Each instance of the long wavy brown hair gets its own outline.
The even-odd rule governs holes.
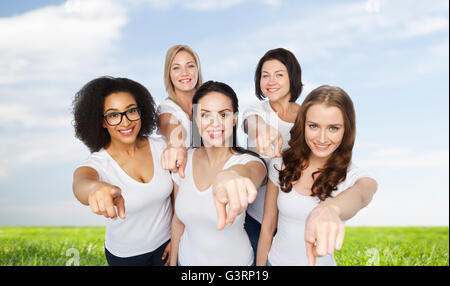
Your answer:
[[[344,133],[342,141],[340,145],[331,155],[327,160],[324,166],[312,174],[314,182],[311,189],[312,193],[311,196],[317,197],[322,201],[331,196],[333,191],[337,190],[337,185],[346,179],[347,169],[351,165],[352,151],[354,144],[356,132],[355,113],[353,103],[351,99],[345,91],[338,87],[324,85],[315,89],[306,97],[296,118],[295,123],[290,132],[291,138],[289,142],[289,148],[282,153],[283,167],[279,172],[279,179],[281,190],[287,193],[292,190],[292,183],[297,181],[301,178],[303,170],[308,167],[311,151],[305,140],[305,131],[306,113],[311,106],[318,104],[324,104],[330,107],[334,106],[341,110],[344,120]]]

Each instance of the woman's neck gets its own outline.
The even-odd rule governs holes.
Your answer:
[[[126,144],[115,140],[111,141],[111,142],[108,147],[105,148],[107,152],[111,155],[115,157],[132,157],[136,154],[138,149],[142,146],[142,141],[139,137],[134,142],[130,144]]]
[[[328,159],[328,157],[324,158],[320,158],[315,156],[311,154],[309,157],[309,166],[316,169],[320,169],[324,167],[325,166]]]
[[[212,167],[225,163],[223,162],[229,159],[229,158],[232,154],[231,149],[230,147],[208,147],[202,146],[203,149],[209,164]]]
[[[269,103],[273,110],[277,113],[278,117],[283,118],[289,118],[289,115],[295,111],[293,106],[297,104],[293,102],[288,101],[290,100],[290,94],[289,94],[276,101],[269,101]]]
[[[195,89],[191,89],[193,90],[187,91],[175,90],[175,93],[178,103],[184,112],[189,115],[190,120],[192,120],[192,99],[195,93]]]

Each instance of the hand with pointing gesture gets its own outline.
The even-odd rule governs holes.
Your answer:
[[[339,216],[339,211],[336,207],[329,205],[319,205],[310,213],[306,221],[305,232],[306,253],[307,255],[309,265],[314,266],[316,262],[316,257],[320,257],[333,254],[335,250],[340,250],[344,241],[345,228],[343,223]]]
[[[162,168],[170,171],[173,173],[178,173],[182,179],[185,177],[185,173],[184,173],[186,165],[187,159],[187,151],[186,147],[182,146],[178,147],[170,145],[169,144],[162,154],[161,159]]]
[[[267,124],[262,124],[257,127],[255,142],[256,146],[255,146],[258,153],[268,156],[270,158],[277,157],[281,157],[281,149],[283,141],[282,137],[279,131],[273,127]]]
[[[104,217],[109,218],[116,219],[118,215],[121,219],[125,219],[125,204],[123,196],[121,194],[121,190],[119,187],[103,182],[99,182],[99,186],[96,190],[91,192],[88,197],[88,202],[90,206],[92,211],[96,214],[106,216]],[[117,214],[114,207],[115,205],[117,208]]]
[[[250,202],[251,203],[256,199],[257,191],[253,183],[249,178],[241,176],[235,171],[231,170],[225,170],[218,173],[212,186],[214,200],[218,217],[218,222],[217,229],[222,230],[227,225],[231,225],[237,216],[244,212]],[[227,203],[229,205],[228,214],[226,208]]]

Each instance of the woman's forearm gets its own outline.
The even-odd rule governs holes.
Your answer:
[[[329,199],[320,204],[319,207],[323,207],[328,206],[335,210],[339,216],[342,221],[346,221],[356,215],[360,210],[368,205],[372,199],[377,189],[377,182],[370,178],[361,178],[351,187],[343,191],[337,196],[335,198]]]
[[[180,147],[184,146],[184,142],[186,137],[186,131],[180,122],[171,115],[167,115],[165,114],[160,116],[159,132],[166,138],[168,145],[176,147]]]
[[[256,266],[265,266],[267,265],[268,255],[269,252],[272,244],[274,231],[275,231],[275,227],[262,227],[261,229],[260,236],[258,242],[257,253]]]
[[[90,194],[101,187],[100,184],[102,183],[98,180],[98,176],[96,172],[87,167],[81,167],[74,171],[72,188],[75,196],[81,203],[85,205],[89,205],[88,199]]]
[[[178,259],[178,255],[180,239],[184,231],[185,226],[184,225],[177,217],[174,213],[174,215],[172,220],[171,231],[171,243],[170,262],[171,266],[177,266]]]

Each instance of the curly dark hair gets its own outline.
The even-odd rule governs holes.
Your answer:
[[[296,118],[295,123],[290,132],[291,138],[289,142],[289,148],[282,153],[283,163],[284,168],[279,170],[279,177],[280,187],[282,191],[287,193],[292,190],[292,182],[298,181],[302,175],[302,171],[308,168],[311,151],[305,140],[305,131],[306,113],[311,106],[318,104],[323,104],[336,107],[340,109],[343,115],[344,121],[344,133],[342,141],[340,145],[327,160],[323,168],[320,169],[312,174],[314,182],[311,189],[312,193],[311,196],[317,197],[322,201],[331,196],[333,191],[337,190],[338,184],[345,180],[348,168],[351,164],[352,152],[356,134],[356,127],[354,106],[351,99],[343,89],[325,85],[315,89],[306,97]]]
[[[265,62],[271,60],[277,60],[284,64],[288,72],[290,84],[290,102],[295,102],[300,95],[303,89],[302,77],[302,73],[300,65],[297,59],[293,53],[286,49],[282,48],[278,48],[267,51],[265,55],[260,59],[257,65],[254,78],[255,86],[255,93],[258,99],[261,100],[265,99],[266,97],[263,93],[260,86],[262,67]]]
[[[102,125],[103,121],[104,101],[106,96],[116,92],[128,92],[133,96],[141,112],[141,128],[137,137],[144,137],[150,135],[156,127],[159,118],[154,101],[149,91],[142,85],[128,78],[116,78],[108,76],[103,76],[90,81],[81,88],[76,94],[72,102],[74,118],[73,124],[75,129],[75,136],[83,142],[88,147],[91,152],[96,152],[110,144],[111,139],[109,133]]]

